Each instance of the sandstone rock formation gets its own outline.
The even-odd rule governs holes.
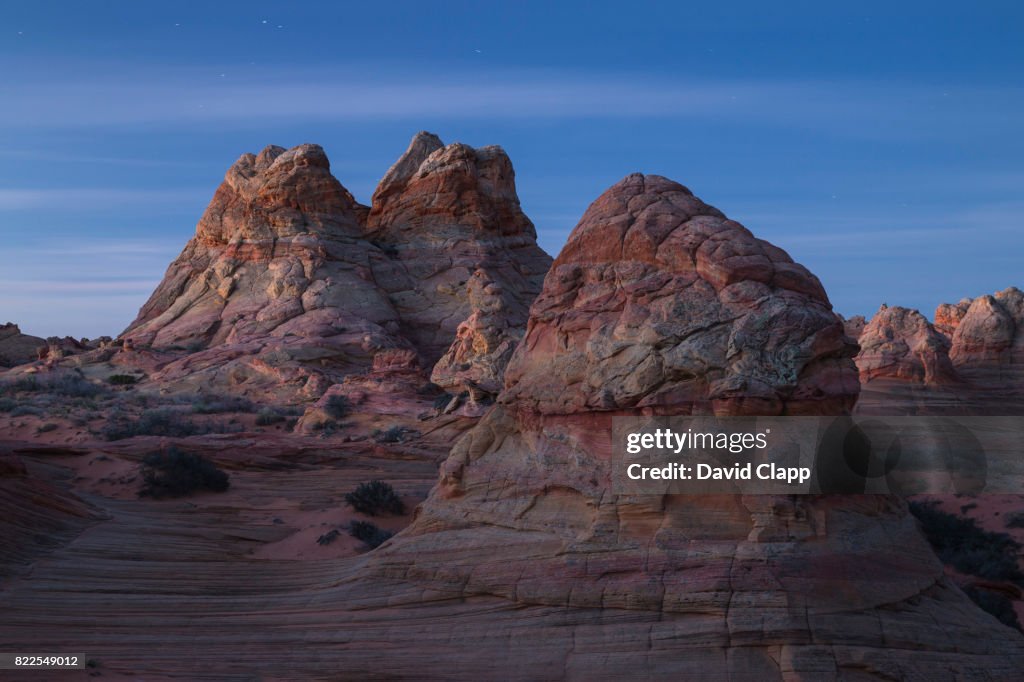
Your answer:
[[[422,132],[380,183],[371,208],[360,205],[331,174],[328,160],[320,146],[306,144],[287,150],[270,145],[258,155],[244,154],[228,171],[190,241],[136,319],[123,334],[125,352],[167,353],[154,380],[196,391],[216,389],[286,401],[318,399],[327,387],[350,375],[369,372],[380,352],[413,350],[428,370],[451,344],[459,324],[474,312],[467,284],[478,267],[486,269],[515,312],[529,305],[551,260],[537,246],[533,226],[519,208],[511,162],[499,147],[472,148],[458,143],[444,147],[436,137]]]
[[[426,132],[417,134],[408,149],[386,174],[374,193],[367,223],[369,237],[386,248],[394,261],[376,275],[388,290],[401,319],[402,329],[428,365],[435,363],[450,347],[460,324],[475,312],[466,288],[477,268],[482,268],[508,303],[510,311],[527,307],[539,291],[552,259],[537,246],[534,226],[522,211],[516,193],[514,172],[509,158],[499,146],[489,146],[476,149],[460,143],[443,145],[439,138]],[[409,275],[405,279],[390,274],[399,266]]]
[[[960,381],[949,359],[950,342],[918,311],[897,306],[891,307],[883,305],[866,326],[859,338],[861,348],[857,361],[862,386],[877,378],[890,378],[931,385],[955,383]]]
[[[969,389],[962,381],[949,359],[950,342],[917,310],[883,304],[867,324],[859,337],[860,351],[856,358],[862,390],[856,411],[862,414],[901,415],[953,413],[966,410]]]
[[[955,366],[964,373],[978,379],[993,380],[1003,383],[1024,377],[1024,293],[1013,286],[994,295],[981,296],[970,302],[959,321],[954,327],[950,356]],[[964,302],[960,302],[957,309],[963,310]]]
[[[9,322],[0,326],[0,368],[11,367],[36,360],[38,349],[46,345],[46,341],[38,337],[22,334],[18,325]]]
[[[366,211],[331,174],[327,157],[319,146],[306,144],[287,150],[270,145],[258,155],[245,154],[232,166],[199,223],[196,234],[169,269],[163,281],[123,335],[135,346],[163,350],[177,348],[195,351],[167,365],[158,380],[186,382],[195,387],[224,385],[243,393],[275,384],[294,394],[324,375],[332,379],[371,365],[374,354],[382,349],[409,347],[399,333],[399,319],[387,296],[374,281],[373,262],[387,260],[383,252],[362,237],[361,217]]]
[[[372,555],[350,590],[371,610],[375,600],[401,603],[415,621],[431,621],[430,635],[445,644],[449,660],[515,661],[518,676],[763,679],[996,679],[1015,674],[1024,658],[1024,640],[976,608],[950,582],[901,501],[883,497],[620,496],[611,489],[610,427],[613,414],[841,414],[852,407],[859,391],[851,346],[817,279],[779,250],[703,203],[682,186],[658,176],[631,175],[610,189],[591,205],[551,270],[509,367],[498,403],[453,450],[413,526]],[[403,658],[383,662],[382,674],[416,669],[411,629],[392,628],[388,636]]]
[[[467,286],[471,314],[456,330],[455,339],[450,348],[434,367],[431,376],[432,382],[457,395],[465,393],[470,401],[477,404],[493,399],[501,390],[506,366],[525,329],[529,309],[521,297],[507,295],[501,284],[493,281],[485,270],[479,268],[471,276]]]
[[[691,405],[695,411],[723,414],[839,414],[852,408],[859,390],[850,359],[857,348],[847,340],[818,279],[780,249],[755,237],[745,228],[693,196],[685,187],[657,176],[630,175],[592,204],[552,267],[543,292],[532,308],[528,331],[507,373],[508,399],[536,412],[555,414],[646,407]]]
[[[971,299],[965,298],[956,304],[949,304],[945,303],[938,306],[935,313],[935,321],[934,325],[937,331],[951,339],[956,329],[966,313],[971,303]]]
[[[857,341],[867,325],[867,321],[863,315],[856,315],[847,319],[840,316],[843,322],[846,335]]]

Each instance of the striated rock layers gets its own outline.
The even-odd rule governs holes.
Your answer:
[[[964,385],[949,358],[950,342],[918,311],[897,306],[889,307],[884,304],[864,327],[859,337],[860,351],[856,358],[862,390],[856,411],[866,414],[931,414],[964,410]]]
[[[11,367],[30,362],[36,359],[39,349],[46,346],[47,341],[41,338],[22,334],[18,325],[9,322],[0,326],[0,368]]]
[[[455,394],[466,393],[471,403],[480,404],[495,397],[503,387],[504,371],[525,329],[529,309],[522,296],[508,295],[502,285],[493,281],[484,269],[478,269],[471,275],[467,288],[471,312],[470,316],[456,328],[455,341],[434,367],[431,376],[432,382]]]
[[[527,331],[512,358],[498,402],[452,450],[436,486],[411,527],[368,557],[361,571],[348,577],[337,598],[358,601],[368,643],[383,635],[384,608],[401,609],[402,619],[388,621],[389,650],[374,659],[373,668],[381,676],[443,670],[445,676],[472,678],[486,664],[509,664],[509,676],[521,678],[896,679],[1002,679],[1016,674],[1024,660],[1024,640],[970,603],[951,583],[901,500],[878,496],[623,496],[611,489],[610,428],[613,414],[842,414],[853,408],[858,392],[854,350],[817,279],[779,250],[696,198],[685,187],[658,176],[630,175],[592,203],[545,280],[542,292],[531,308]],[[422,636],[444,644],[441,650],[422,646]]]
[[[856,359],[863,391],[856,410],[863,414],[1024,414],[1024,293],[1012,287],[1000,292],[937,307],[934,327],[919,312],[898,307],[882,307],[860,335],[861,350]]]
[[[493,309],[493,303],[483,303],[466,288],[479,267],[494,290],[485,295],[500,295],[509,314],[520,316],[515,324],[525,323],[525,311],[539,291],[552,259],[536,245],[536,229],[520,208],[512,165],[506,153],[497,145],[476,149],[460,143],[445,145],[434,134],[418,133],[400,159],[389,170],[375,190],[366,226],[372,240],[388,249],[394,267],[402,267],[408,278],[394,277],[380,271],[377,278],[384,283],[401,318],[402,330],[431,366],[450,347],[460,324],[483,307]],[[494,354],[482,353],[485,364]]]
[[[476,150],[460,143],[444,147],[436,137],[422,132],[382,181],[371,208],[360,205],[331,174],[328,160],[320,146],[306,144],[287,150],[271,145],[257,155],[245,154],[232,166],[198,224],[195,236],[169,268],[162,282],[123,335],[126,348],[163,352],[187,351],[164,364],[155,379],[197,390],[226,389],[239,393],[276,392],[281,399],[318,398],[328,386],[351,374],[371,371],[377,354],[413,350],[429,368],[450,344],[460,322],[473,314],[466,283],[481,266],[523,307],[535,296],[550,259],[536,245],[534,228],[518,206],[511,163],[499,147]]]

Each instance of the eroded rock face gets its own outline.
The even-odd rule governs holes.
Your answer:
[[[930,385],[957,383],[959,379],[949,359],[950,342],[918,311],[897,306],[891,307],[883,305],[866,326],[859,338],[861,350],[856,359],[862,385],[867,384],[878,378],[889,378]]]
[[[466,646],[500,660],[543,661],[549,675],[592,678],[610,675],[802,679],[805,675],[942,678],[969,657],[972,675],[996,680],[1024,655],[1021,638],[974,607],[951,584],[901,501],[885,497],[621,496],[611,487],[611,416],[626,414],[840,414],[852,408],[858,389],[852,347],[816,278],[773,247],[664,177],[632,175],[613,187],[590,207],[547,277],[543,291],[531,309],[527,332],[512,358],[498,403],[453,449],[436,486],[411,527],[371,556],[363,573],[368,581],[388,579],[392,590],[429,595],[417,606],[411,596],[404,605],[422,619],[447,599],[463,605],[459,622],[483,622]],[[435,634],[451,628],[440,619],[430,626]]]
[[[851,410],[859,390],[850,359],[857,349],[846,337],[817,278],[775,246],[754,237],[747,229],[693,196],[685,187],[659,176],[631,175],[610,189],[591,205],[553,266],[542,293],[531,309],[529,329],[507,372],[508,400],[540,414],[569,414],[583,411],[688,405],[696,412],[723,414],[836,414]]]
[[[966,298],[955,304],[940,304],[937,308],[935,314],[935,321],[934,325],[937,331],[951,339],[956,329],[970,306],[971,299]]]
[[[332,383],[348,373],[367,370],[380,350],[411,347],[399,332],[399,318],[386,292],[373,280],[374,263],[388,260],[382,250],[363,238],[366,208],[358,205],[347,190],[331,175],[328,161],[320,146],[302,145],[287,151],[271,145],[258,155],[244,154],[231,168],[198,225],[196,233],[124,335],[126,349],[187,350],[190,354],[165,364],[155,379],[200,391],[212,388],[250,395],[268,391],[283,400],[316,399]]]
[[[845,332],[851,339],[855,340],[859,339],[864,330],[867,325],[867,321],[863,315],[855,315],[847,319],[840,316],[843,322]]]
[[[306,144],[288,150],[270,145],[258,155],[244,154],[228,171],[191,240],[123,336],[124,353],[179,353],[161,361],[153,379],[191,391],[217,390],[284,401],[317,400],[328,387],[350,375],[369,372],[382,351],[414,351],[418,356],[423,384],[431,367],[452,342],[458,325],[474,312],[467,286],[473,272],[484,267],[513,312],[526,308],[537,292],[550,259],[537,246],[532,225],[519,208],[510,160],[497,146],[476,150],[458,143],[444,147],[436,137],[422,132],[382,181],[374,197],[374,210],[361,206],[331,174],[328,160],[320,146]],[[524,324],[523,315],[509,323]]]
[[[507,295],[501,284],[493,281],[485,270],[479,269],[472,274],[467,286],[471,315],[457,327],[454,343],[432,369],[431,381],[453,394],[465,393],[470,400],[476,402],[491,400],[499,393],[503,385],[504,372],[514,350],[525,330],[529,308],[517,297]]]
[[[9,322],[0,326],[0,368],[12,367],[35,360],[39,349],[47,345],[46,339],[23,334],[17,324]]]
[[[952,338],[951,360],[957,368],[969,373],[983,372],[991,376],[993,372],[1006,378],[1016,378],[1017,371],[1024,371],[1024,293],[1014,286],[992,296],[986,295],[972,300],[956,326]],[[965,304],[961,302],[959,310]]]
[[[475,310],[466,289],[475,271],[482,268],[512,308],[527,308],[538,292],[552,259],[537,246],[535,229],[521,209],[515,187],[515,175],[507,154],[497,145],[475,149],[459,142],[445,146],[437,136],[421,132],[382,180],[374,194],[368,218],[369,237],[388,251],[393,260],[374,270],[378,280],[387,289],[402,321],[402,330],[421,354],[426,366],[431,366],[447,352],[459,327]],[[396,274],[399,269],[408,274],[404,277]]]

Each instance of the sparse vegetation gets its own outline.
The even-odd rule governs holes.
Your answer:
[[[940,511],[933,502],[911,502],[910,510],[918,519],[927,538],[942,561],[962,573],[993,581],[1006,581],[1019,585],[1024,584],[1024,575],[1018,567],[1018,556],[1022,546],[1007,534],[987,531],[978,527],[974,519],[961,517]],[[963,590],[977,605],[1007,625],[1020,629],[1020,624],[1014,611],[1012,603],[1006,595],[992,590],[969,587]]]
[[[1007,514],[1004,521],[1006,528],[1024,528],[1024,510],[1019,510]]]
[[[204,430],[190,420],[178,410],[172,408],[165,407],[146,410],[134,421],[121,417],[110,421],[102,428],[102,435],[108,440],[112,441],[125,439],[137,436],[148,435],[170,437],[185,437],[204,432]]]
[[[268,426],[285,421],[286,417],[270,407],[264,407],[259,412],[254,423],[258,426]]]
[[[433,404],[434,409],[438,410],[442,410],[446,408],[456,396],[447,393],[443,393],[434,399]]]
[[[49,423],[45,423],[37,427],[37,433],[46,433],[54,431],[58,429],[58,424],[50,422]]]
[[[1022,546],[1007,534],[986,531],[978,527],[974,519],[961,517],[940,511],[933,503],[911,502],[910,509],[920,522],[927,538],[942,561],[963,573],[988,579],[1022,582],[1024,577],[1017,564],[1017,557]]]
[[[170,497],[180,497],[204,490],[219,492],[227,490],[229,486],[229,476],[212,462],[201,455],[181,451],[173,447],[163,452],[151,453],[145,457],[141,466],[141,472],[144,483],[139,495],[157,498]]]
[[[199,400],[195,401],[192,406],[192,411],[197,414],[214,414],[238,412],[250,413],[255,411],[255,406],[248,400],[243,398],[227,396],[204,396]]]
[[[355,520],[350,523],[349,532],[351,536],[361,541],[371,549],[375,549],[392,537],[394,533],[382,529],[370,522]]]
[[[15,400],[8,398],[0,398],[0,413],[7,413],[11,412],[17,408],[18,404]]]
[[[77,372],[66,371],[51,374],[23,376],[0,384],[0,394],[8,395],[20,393],[44,393],[69,397],[92,397],[97,396],[107,391],[103,386],[91,382]]]
[[[379,480],[373,480],[367,483],[360,483],[354,491],[345,495],[346,503],[358,512],[372,516],[380,514],[392,514],[399,515],[405,513],[405,506],[401,499],[390,484]]]
[[[336,420],[340,420],[350,414],[351,410],[351,403],[347,397],[339,394],[329,396],[323,407],[325,413]]]
[[[379,443],[399,443],[403,442],[408,438],[419,434],[417,431],[398,426],[394,426],[384,430],[375,430],[372,435],[373,439]]]
[[[1021,631],[1022,627],[1014,608],[1013,602],[1008,595],[1002,592],[984,589],[973,586],[966,586],[963,591],[966,595],[981,608],[998,619],[1003,624]]]
[[[316,542],[320,545],[326,545],[330,544],[340,536],[340,532],[336,529],[332,530],[319,536]]]
[[[41,417],[44,413],[42,409],[29,405],[21,405],[14,408],[10,413],[10,417],[34,416]]]
[[[114,374],[109,376],[107,380],[109,384],[113,385],[126,386],[134,385],[138,382],[139,377],[129,374]]]

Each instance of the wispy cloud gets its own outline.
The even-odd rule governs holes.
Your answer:
[[[56,210],[62,207],[66,210],[77,211],[88,209],[105,209],[111,207],[138,204],[147,206],[173,204],[183,201],[194,201],[197,196],[209,195],[209,189],[114,189],[92,188],[23,188],[21,189],[0,189],[0,211],[10,211],[43,208]]]
[[[490,71],[399,73],[380,66],[355,64],[328,69],[305,69],[279,73],[248,67],[226,69],[223,75],[200,70],[153,67],[143,70],[104,64],[41,69],[33,75],[8,70],[0,81],[5,101],[0,113],[0,125],[10,128],[46,128],[152,124],[190,126],[233,124],[263,124],[275,120],[416,120],[444,117],[448,119],[591,118],[639,118],[668,117],[734,119],[780,125],[840,128],[851,134],[890,134],[895,126],[904,135],[930,129],[937,123],[953,123],[968,113],[976,124],[1015,124],[1006,112],[1018,110],[1024,101],[1024,88],[937,87],[900,83],[714,80],[663,78],[625,73],[598,76],[582,72],[540,70],[526,71]]]

